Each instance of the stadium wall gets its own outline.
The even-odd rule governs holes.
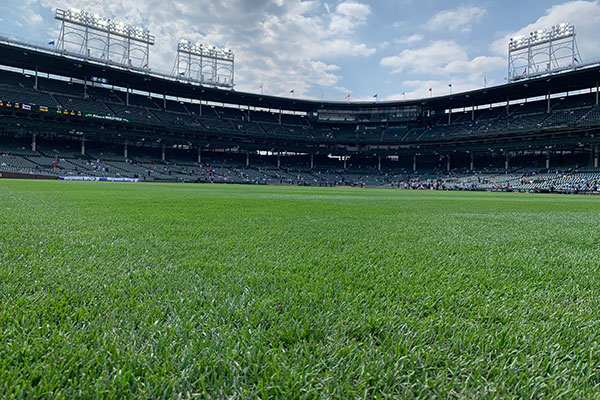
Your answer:
[[[18,173],[14,172],[0,172],[0,179],[26,179],[49,180],[57,180],[58,178],[59,177],[37,174]]]

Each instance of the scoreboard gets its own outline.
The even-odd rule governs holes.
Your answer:
[[[69,110],[61,108],[55,108],[22,103],[11,102],[0,100],[0,109],[10,109],[44,113],[52,115],[58,115],[78,117],[87,118],[110,121],[130,123],[130,119],[122,117],[102,114],[94,113],[88,113],[77,110]]]

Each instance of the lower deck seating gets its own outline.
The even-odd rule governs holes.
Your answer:
[[[515,171],[507,172],[486,170],[479,173],[445,173],[433,170],[410,172],[394,163],[387,164],[380,172],[368,159],[355,160],[344,169],[339,161],[329,161],[325,158],[321,159],[322,163],[310,168],[306,157],[281,157],[279,167],[275,156],[266,157],[252,156],[247,166],[244,154],[214,153],[204,153],[199,164],[196,153],[172,149],[166,152],[166,160],[161,160],[161,149],[130,146],[127,159],[123,153],[123,149],[112,145],[101,146],[91,143],[87,154],[81,155],[76,142],[42,142],[34,153],[24,142],[0,136],[0,171],[55,176],[100,176],[141,178],[147,181],[174,181],[197,182],[331,186],[386,187],[424,189],[479,190],[545,191],[568,192],[600,192],[600,169],[588,167],[554,171],[541,171],[525,168]]]

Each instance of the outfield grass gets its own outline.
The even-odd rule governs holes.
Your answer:
[[[198,396],[202,398],[364,398],[385,397],[428,398],[543,397],[600,398],[600,198],[568,196],[398,191],[386,190],[162,184],[120,184],[14,181],[3,180],[0,189],[0,398],[35,397],[172,398]]]

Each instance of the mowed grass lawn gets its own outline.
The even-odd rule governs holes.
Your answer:
[[[600,198],[578,196],[433,192],[385,190],[166,184],[111,184],[1,180],[0,191],[0,398],[339,398],[600,398]]]

